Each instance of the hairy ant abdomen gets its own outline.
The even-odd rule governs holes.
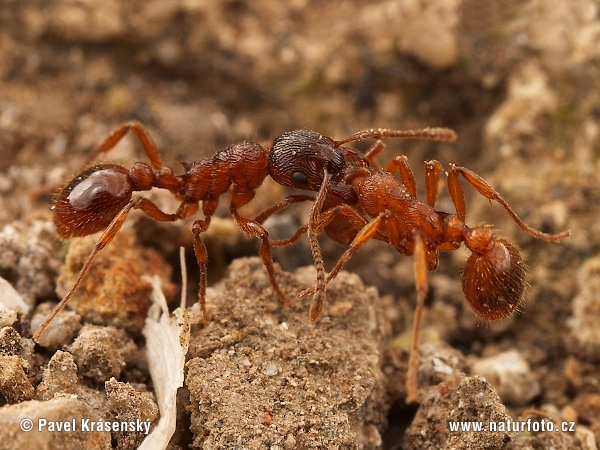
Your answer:
[[[471,307],[478,315],[486,320],[491,321],[502,319],[512,314],[521,304],[526,284],[526,266],[517,248],[504,238],[493,238],[490,244],[483,253],[474,251],[469,257],[463,270],[462,283],[464,295]]]
[[[54,220],[57,232],[61,238],[66,238],[86,236],[106,229],[112,220],[131,199],[133,190],[133,182],[129,176],[129,171],[120,166],[112,164],[102,164],[87,169],[69,183],[62,191],[55,205]]]

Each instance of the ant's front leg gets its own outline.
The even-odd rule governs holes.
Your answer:
[[[218,205],[218,199],[209,201],[203,201],[203,209],[204,219],[200,219],[195,221],[192,227],[192,231],[194,235],[194,252],[199,266],[200,274],[198,298],[203,316],[204,323],[208,323],[211,319],[206,308],[207,269],[208,257],[206,246],[200,235],[207,230],[210,224],[212,215],[214,214]]]
[[[164,165],[161,159],[157,148],[150,135],[144,125],[137,121],[132,121],[122,125],[110,133],[110,135],[97,147],[86,161],[86,165],[88,165],[102,153],[106,153],[113,149],[122,138],[130,131],[136,135],[153,167],[155,170],[162,168]]]
[[[262,225],[270,216],[292,204],[304,201],[315,201],[314,197],[307,195],[290,195],[281,202],[267,209],[254,217],[254,221]],[[270,240],[271,247],[286,247],[294,244],[307,232],[308,226],[303,224],[290,239]]]
[[[320,314],[323,307],[325,296],[325,274],[324,263],[317,237],[320,230],[318,227],[318,220],[320,212],[323,207],[326,197],[330,176],[326,168],[324,168],[323,179],[316,198],[311,209],[307,231],[308,236],[314,263],[316,270],[316,278],[315,293],[313,297],[313,301],[310,312],[310,320],[315,323]]]
[[[325,169],[322,185],[312,208],[308,226],[308,233],[312,251],[314,264],[317,271],[316,283],[314,287],[314,294],[310,312],[310,318],[312,322],[317,321],[321,313],[324,303],[326,286],[337,274],[345,262],[352,256],[353,252],[374,236],[378,229],[383,218],[390,216],[388,211],[383,212],[374,220],[361,228],[357,235],[354,238],[350,246],[342,256],[326,280],[323,260],[317,238],[318,233],[325,227],[327,222],[321,218],[320,211],[325,200],[329,175]],[[313,291],[313,287],[301,292],[300,297],[302,297]],[[336,217],[331,214],[331,218]],[[364,220],[361,215],[360,219]]]
[[[262,224],[271,216],[277,212],[285,208],[290,205],[301,202],[306,201],[313,201],[316,199],[314,197],[307,195],[290,195],[283,200],[279,203],[263,211],[253,218],[252,220],[257,223]]]
[[[342,268],[344,264],[350,260],[356,250],[357,250],[376,235],[385,240],[387,239],[379,230],[382,220],[391,216],[387,209],[381,213],[374,219],[368,222],[362,217],[358,211],[347,205],[340,205],[323,212],[319,218],[319,228],[323,228],[336,217],[341,215],[349,220],[357,230],[359,230],[349,246],[339,259],[334,267],[328,275],[324,282],[325,286],[331,282],[338,274]],[[314,286],[301,292],[299,296],[301,298],[315,292],[316,288]]]
[[[349,205],[345,204],[340,204],[319,213],[314,230],[317,235],[321,233],[335,218],[344,218],[345,222],[350,223],[356,232],[360,231],[368,222],[356,209]],[[275,247],[284,247],[296,243],[308,230],[308,223],[301,226],[291,238],[271,241],[271,245]],[[341,244],[348,243],[346,234],[348,233],[348,229],[339,230],[328,228],[327,235],[335,241]],[[378,232],[378,239],[383,240],[387,240],[385,236]],[[310,292],[302,293],[300,297],[307,295],[314,292],[311,287]]]
[[[255,195],[255,191],[242,188],[234,184],[231,194],[230,212],[237,226],[244,232],[261,239],[260,254],[268,274],[271,285],[273,290],[282,303],[286,305],[290,305],[291,301],[283,292],[276,281],[270,242],[268,238],[269,234],[267,230],[257,221],[240,216],[238,209],[248,203]]]

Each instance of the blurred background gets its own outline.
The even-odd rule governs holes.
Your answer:
[[[466,354],[483,355],[517,347],[534,369],[540,388],[535,403],[551,402],[560,408],[593,394],[600,404],[598,375],[600,298],[585,287],[599,282],[600,271],[581,269],[598,260],[600,245],[600,88],[600,4],[595,1],[548,2],[541,0],[384,0],[323,2],[312,0],[268,1],[218,0],[31,0],[3,0],[0,4],[0,226],[19,219],[50,218],[48,187],[60,185],[77,173],[94,147],[117,125],[135,118],[148,127],[168,165],[181,174],[180,161],[191,162],[243,139],[267,143],[283,132],[304,127],[338,139],[364,128],[379,127],[403,129],[439,126],[454,128],[459,137],[455,144],[387,140],[381,163],[399,154],[407,154],[423,194],[423,160],[435,158],[446,167],[452,162],[473,169],[498,190],[526,223],[549,233],[571,228],[572,236],[559,244],[547,244],[524,235],[500,206],[490,204],[465,185],[469,224],[489,223],[520,245],[531,269],[529,299],[523,313],[500,327],[483,326],[461,301],[459,271],[466,254],[445,255],[431,279],[432,293],[425,321],[445,323],[437,335]],[[412,309],[413,294],[412,262],[381,243],[372,243],[347,266],[380,291]],[[289,236],[306,218],[306,209],[298,207],[270,222],[276,237]],[[233,242],[246,242],[211,254],[211,270],[242,254],[256,254],[255,241],[234,237]],[[248,208],[248,216],[283,198],[287,191],[267,181]],[[125,139],[109,157],[126,165],[144,156],[134,139]],[[157,225],[140,237],[147,243],[171,253],[172,233]],[[276,253],[277,259],[286,270],[312,262],[305,243],[301,251]],[[329,268],[343,250],[324,241]],[[443,184],[437,209],[454,211]],[[600,411],[585,418],[599,430]]]

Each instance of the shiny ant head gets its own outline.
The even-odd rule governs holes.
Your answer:
[[[291,187],[305,190],[318,191],[323,180],[324,168],[329,172],[332,181],[337,181],[342,174],[346,164],[343,153],[338,149],[335,141],[316,132],[304,130],[287,132],[276,138],[268,155],[268,173],[277,183]]]
[[[80,174],[69,183],[62,191],[55,205],[54,220],[57,232],[61,237],[65,238],[85,236],[104,230],[130,200],[134,189],[134,181],[130,178],[128,170],[120,166],[112,164],[104,164],[91,167]]]

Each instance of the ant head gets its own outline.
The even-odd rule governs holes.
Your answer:
[[[54,220],[57,232],[62,238],[85,236],[105,229],[132,197],[133,186],[127,170],[120,166],[112,164],[102,164],[87,169],[71,181],[62,191],[55,205]]]
[[[330,175],[332,182],[336,182],[342,175],[346,165],[343,152],[339,149],[335,141],[316,132],[304,130],[287,132],[276,138],[268,155],[268,173],[277,183],[287,186],[305,190],[318,191],[321,185],[325,168]]]

